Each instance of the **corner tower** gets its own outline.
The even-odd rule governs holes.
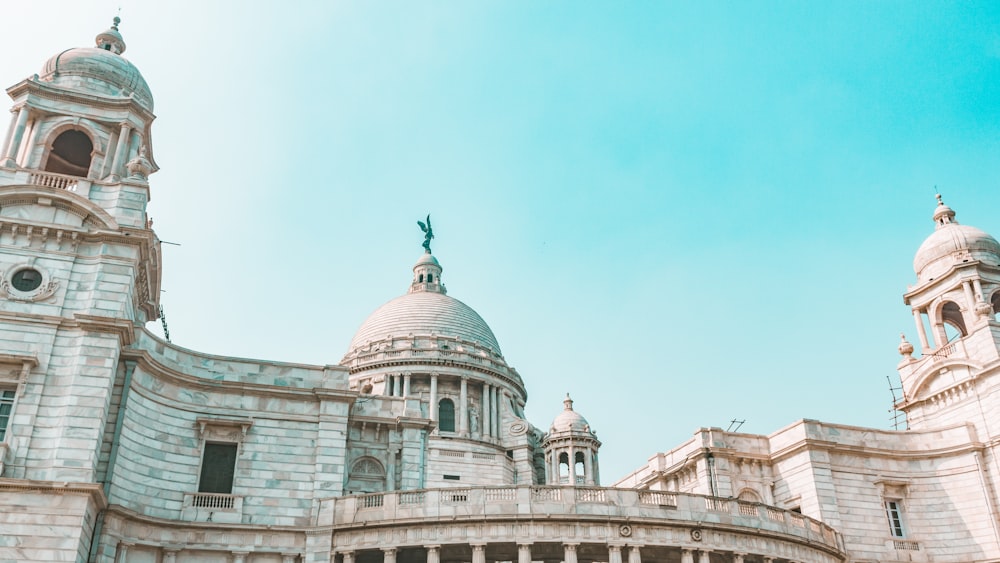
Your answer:
[[[121,401],[135,363],[123,360],[121,352],[133,342],[136,327],[157,318],[160,288],[160,244],[145,215],[149,195],[148,176],[156,171],[150,134],[153,102],[149,88],[136,67],[122,56],[126,48],[115,18],[114,26],[98,34],[93,47],[67,49],[51,57],[38,73],[6,89],[13,101],[12,119],[0,144],[0,413],[0,473],[0,485],[21,487],[17,503],[25,507],[16,521],[0,520],[0,528],[21,548],[19,560],[75,560],[89,551],[95,520],[108,501],[108,488],[114,472],[114,439]],[[42,526],[61,539],[58,555],[35,536]],[[32,551],[37,544],[48,550]]]
[[[601,445],[586,419],[573,409],[573,401],[568,393],[563,401],[564,409],[554,420],[542,443],[546,461],[547,484],[556,485],[562,484],[595,486],[599,484],[598,451]]]
[[[936,228],[919,248],[913,261],[918,282],[904,294],[904,303],[910,306],[915,320],[921,354],[918,359],[913,356],[914,346],[904,339],[898,348],[904,357],[899,367],[904,397],[896,407],[906,413],[909,427],[924,428],[972,421],[984,436],[989,434],[986,421],[1000,417],[1000,329],[995,315],[1000,311],[1000,243],[986,232],[957,222],[955,211],[943,203],[940,196],[932,218]]]

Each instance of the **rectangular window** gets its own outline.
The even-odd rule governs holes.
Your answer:
[[[199,492],[206,493],[215,493],[232,494],[232,489],[238,448],[238,444],[232,443],[215,443],[209,442],[205,445],[199,485]]]
[[[0,442],[5,439],[6,433],[11,415],[15,397],[15,391],[10,389],[0,390]]]
[[[885,500],[885,505],[890,531],[890,535],[894,538],[905,538],[905,531],[903,523],[902,509],[900,500]]]

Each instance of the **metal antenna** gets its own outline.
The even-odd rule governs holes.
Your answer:
[[[162,304],[159,307],[159,312],[161,320],[163,330],[165,337],[168,342],[171,342],[167,321]]]
[[[744,420],[738,420],[734,418],[730,423],[729,427],[727,428],[727,432],[735,432],[739,430],[746,421]]]

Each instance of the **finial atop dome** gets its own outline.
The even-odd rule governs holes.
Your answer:
[[[958,223],[955,219],[955,212],[949,207],[943,203],[942,196],[939,192],[936,196],[938,203],[932,218],[936,224],[936,228],[941,228],[945,225],[949,224]]]
[[[567,410],[572,411],[573,409],[573,405],[574,401],[571,398],[568,392],[567,391],[566,397],[563,402],[564,406],[564,410]]]
[[[119,55],[125,52],[126,45],[118,29],[121,19],[119,16],[115,16],[111,27],[95,37],[96,47],[100,49],[109,51]]]

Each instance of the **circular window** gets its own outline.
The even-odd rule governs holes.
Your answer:
[[[25,268],[14,273],[11,279],[11,283],[16,290],[24,292],[32,291],[38,288],[42,282],[42,274],[37,270],[30,268]]]

